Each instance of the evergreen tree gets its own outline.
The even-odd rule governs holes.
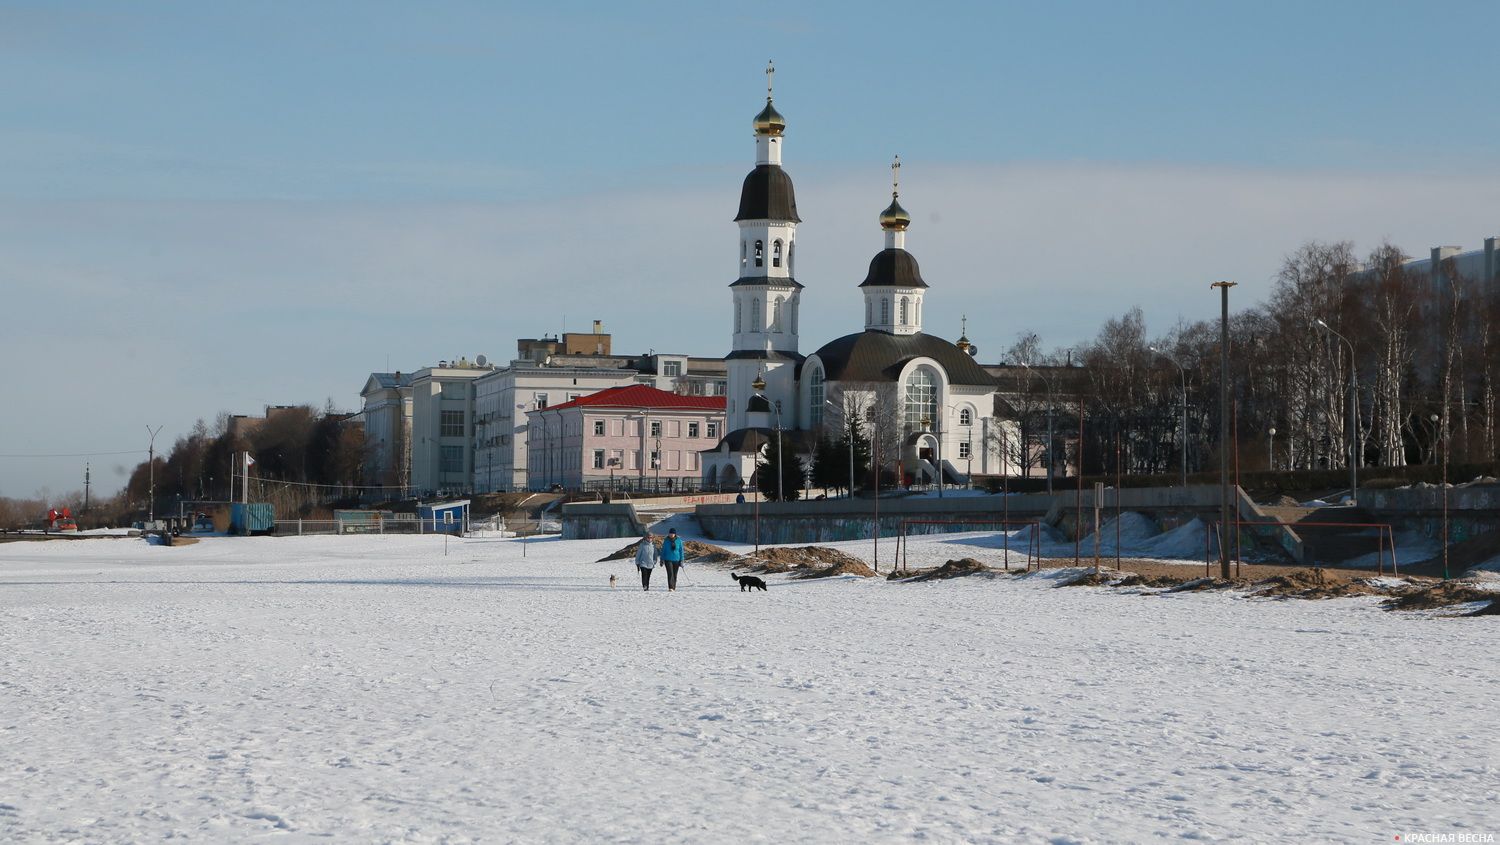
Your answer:
[[[837,490],[848,487],[847,450],[841,451],[835,443],[825,434],[820,434],[815,447],[812,468],[812,482],[814,486],[826,489],[831,488]]]
[[[851,414],[846,417],[847,422],[839,438],[833,445],[838,456],[837,460],[840,469],[835,476],[843,486],[848,486],[850,445],[852,439],[853,447],[854,478],[861,479],[866,477],[870,461],[871,447],[870,441],[866,434],[863,420],[857,415]]]
[[[758,460],[755,477],[757,486],[766,499],[777,500],[779,487],[784,492],[786,501],[793,501],[799,498],[804,485],[804,470],[801,462],[796,456],[790,444],[781,444],[789,448],[779,448],[777,435],[770,434]],[[778,477],[778,463],[781,471]]]

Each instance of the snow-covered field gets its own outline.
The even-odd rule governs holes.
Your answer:
[[[682,590],[641,593],[629,563],[593,564],[622,541],[530,542],[505,539],[447,541],[439,537],[210,538],[180,549],[121,539],[0,545],[0,840],[147,841],[151,840],[544,841],[1139,841],[1169,838],[1379,842],[1416,833],[1500,833],[1500,738],[1495,731],[1497,619],[1386,613],[1371,599],[1275,602],[1221,592],[1151,597],[1098,588],[1055,589],[1047,576],[900,584],[879,580],[771,581],[769,593],[740,594],[723,570],[690,566]],[[978,552],[962,538],[928,537],[911,541],[913,566]],[[836,545],[868,559],[869,543]]]

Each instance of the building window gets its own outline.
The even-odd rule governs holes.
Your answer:
[[[440,446],[440,472],[445,474],[462,473],[464,469],[463,462],[463,448],[459,446]]]
[[[795,242],[793,241],[788,243],[788,257],[787,259],[789,275],[795,272],[794,260],[795,250]]]
[[[662,375],[668,377],[680,377],[682,374],[682,361],[670,360],[662,362]]]
[[[660,453],[656,450],[652,450],[650,453],[651,468],[656,469],[661,467]]]
[[[971,458],[971,444],[967,441],[959,442],[959,459],[967,459]]]
[[[548,406],[548,394],[544,392],[534,393],[534,405],[536,410],[546,409]]]
[[[763,252],[763,241],[757,239],[754,246],[754,258],[756,267],[761,267],[764,265]]]
[[[699,438],[700,426],[698,422],[688,422],[688,438]]]
[[[908,321],[909,305],[908,299],[904,297],[899,300],[899,321],[901,325],[906,325]]]
[[[763,323],[763,315],[760,310],[761,304],[758,298],[752,298],[751,331],[760,331]]]
[[[936,418],[937,403],[935,382],[931,373],[926,367],[915,369],[907,382],[904,407],[904,425],[907,433],[926,430]]]
[[[737,298],[735,302],[734,321],[734,329],[737,334],[743,331],[742,304]]]
[[[596,469],[602,469],[605,465],[605,451],[602,449],[595,449],[592,453],[592,467]]]
[[[467,384],[460,382],[445,382],[441,384],[440,393],[443,399],[463,399],[467,398]]]
[[[718,438],[718,422],[708,422],[706,425],[706,436],[709,438]]]
[[[782,264],[782,241],[778,239],[773,242],[772,266],[779,268]]]
[[[658,437],[662,436],[662,424],[660,420],[653,420],[650,424],[650,437]]]
[[[567,401],[572,401],[581,398],[582,394],[578,393],[567,393]]]
[[[782,332],[782,304],[783,300],[780,296],[773,301],[772,318],[772,331],[778,333]]]
[[[741,264],[743,268],[746,264],[747,254],[747,246],[746,242],[742,240],[741,245]]]
[[[605,436],[605,420],[595,420],[593,423],[593,432],[594,436]]]
[[[880,320],[881,324],[888,324],[890,321],[890,303],[888,299],[882,297],[881,302],[881,309]]]
[[[967,408],[960,409],[959,418],[959,424],[962,426],[971,426],[973,423],[973,413],[971,409]]]
[[[824,375],[821,367],[814,367],[809,377],[809,423],[815,428],[822,425],[824,416],[824,404],[826,395]]]
[[[465,437],[465,430],[464,411],[459,410],[455,411],[445,410],[440,412],[440,437]]]

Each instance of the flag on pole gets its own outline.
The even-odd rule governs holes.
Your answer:
[[[247,451],[245,454],[245,465],[247,469],[255,463],[255,460]]]

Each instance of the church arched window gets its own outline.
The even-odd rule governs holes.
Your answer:
[[[965,407],[960,409],[959,416],[959,425],[967,427],[973,425],[973,411],[969,408]]]
[[[795,273],[795,265],[794,261],[795,255],[795,241],[789,241],[787,248],[787,263],[789,274],[794,275]]]
[[[790,315],[790,332],[795,335],[798,331],[798,311],[796,307],[789,307]]]
[[[747,242],[742,240],[741,245],[741,266],[744,267],[747,261]]]
[[[916,368],[907,380],[903,413],[903,424],[907,432],[915,432],[929,429],[936,421],[937,401],[936,381],[931,371],[925,367]]]
[[[881,324],[889,324],[890,320],[890,301],[886,298],[881,298]]]
[[[735,302],[734,321],[735,332],[739,333],[743,331],[742,302],[737,298]]]
[[[814,428],[821,426],[824,418],[824,404],[826,396],[824,374],[821,366],[815,366],[809,376],[809,421]]]
[[[914,316],[913,323],[918,326],[920,326],[922,321],[921,318],[921,310],[922,300],[918,298],[914,300]]]
[[[764,263],[763,253],[764,249],[763,241],[757,239],[754,246],[754,258],[756,267],[762,267]]]
[[[776,297],[772,304],[772,312],[771,331],[778,333],[782,332],[782,307],[783,299],[780,297]]]
[[[762,327],[763,316],[761,310],[761,304],[758,298],[752,299],[751,327],[751,331],[760,331]]]
[[[778,268],[782,266],[782,241],[778,239],[773,242],[772,261],[772,266]]]
[[[866,298],[866,324],[869,325],[872,321],[872,308],[873,310],[872,300]]]
[[[906,297],[902,297],[899,301],[899,324],[904,325],[908,324],[909,302]]]

